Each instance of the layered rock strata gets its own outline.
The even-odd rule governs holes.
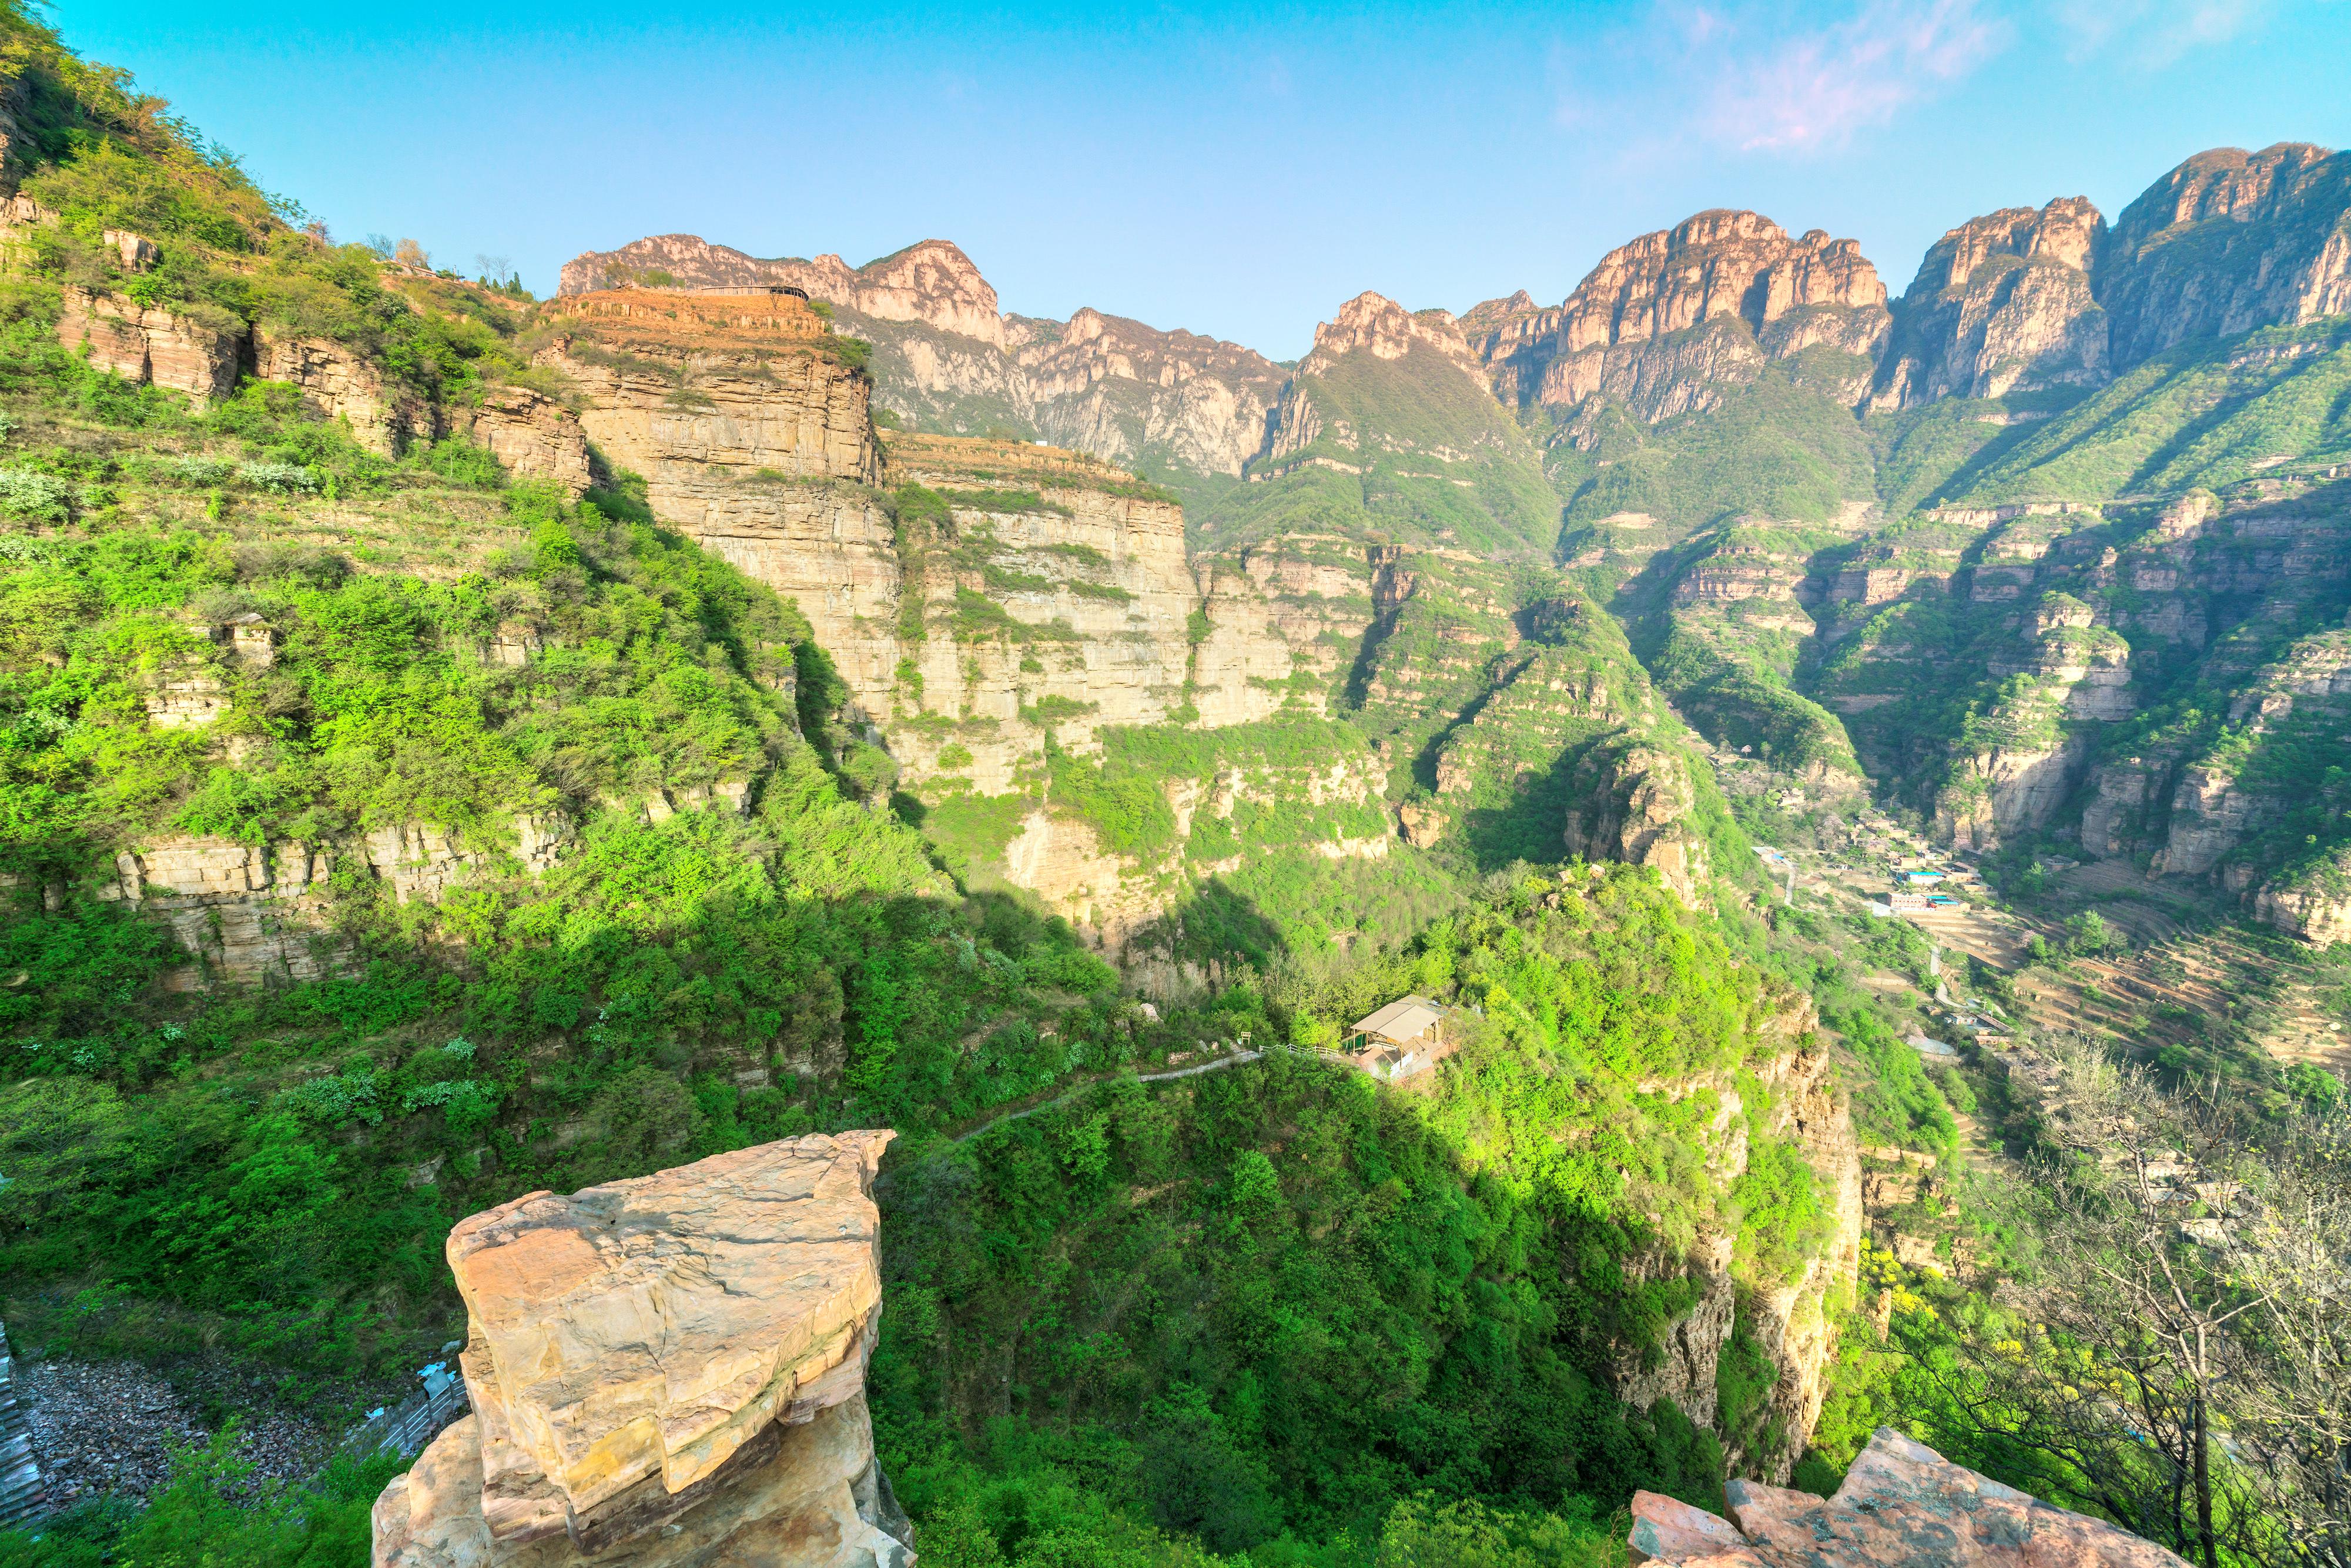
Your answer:
[[[2060,386],[2101,384],[2109,377],[2107,318],[2095,298],[2092,269],[2106,234],[2105,219],[2085,197],[2054,200],[2043,208],[2007,208],[1951,229],[1928,252],[1916,279],[1895,309],[1895,327],[1872,406],[1904,409],[1946,397],[1994,398]]]
[[[1848,1097],[1833,1081],[1829,1055],[1814,1035],[1818,1019],[1808,998],[1799,998],[1761,1026],[1775,1049],[1753,1066],[1771,1100],[1762,1129],[1795,1143],[1832,1198],[1833,1228],[1826,1246],[1792,1278],[1751,1284],[1743,1293],[1733,1273],[1734,1238],[1726,1233],[1702,1234],[1686,1249],[1660,1248],[1628,1260],[1628,1273],[1642,1282],[1685,1275],[1699,1287],[1696,1304],[1663,1326],[1656,1345],[1621,1356],[1611,1375],[1618,1398],[1640,1409],[1669,1399],[1697,1426],[1718,1428],[1730,1466],[1752,1468],[1784,1482],[1818,1422],[1835,1352],[1837,1314],[1853,1300],[1864,1225],[1863,1175]],[[1745,1174],[1750,1154],[1745,1104],[1728,1076],[1645,1086],[1677,1100],[1710,1090],[1719,1103],[1704,1136],[1708,1171],[1725,1190]],[[1748,1412],[1738,1429],[1719,1429],[1718,1379],[1722,1355],[1743,1312],[1747,1330],[1769,1353],[1777,1375],[1762,1410]]]
[[[2351,311],[2351,155],[2302,143],[2281,143],[2256,152],[2226,148],[2198,154],[2179,165],[2127,207],[2116,221],[2099,270],[2099,295],[2112,320],[2112,355],[2118,367],[2132,365],[2188,339],[2237,334]]]
[[[235,385],[241,338],[161,307],[142,306],[127,295],[69,285],[63,289],[63,308],[57,327],[58,341],[70,351],[86,353],[91,363],[136,385],[156,385],[186,393],[200,409],[228,395]]]
[[[475,1412],[437,1437],[412,1471],[388,1485],[373,1509],[375,1568],[549,1568],[576,1563],[689,1568],[756,1562],[781,1568],[904,1568],[906,1532],[874,1459],[862,1383],[881,1307],[877,1213],[870,1192],[888,1131],[792,1138],[562,1197],[538,1192],[459,1222],[445,1249],[470,1320],[462,1365]]]
[[[1629,1541],[1632,1562],[1724,1568],[2186,1568],[2183,1560],[2167,1549],[2097,1520],[2053,1507],[1956,1464],[1890,1428],[1880,1427],[1830,1499],[1735,1479],[1725,1489],[1732,1521],[1659,1493],[1635,1492]]]
[[[565,297],[652,280],[684,288],[789,287],[837,308],[843,327],[873,342],[881,405],[927,428],[984,434],[992,426],[1023,427],[1050,441],[1130,465],[1148,462],[1198,473],[1237,476],[1262,444],[1267,417],[1285,378],[1281,369],[1247,348],[1194,333],[1163,330],[1126,318],[1081,308],[1066,322],[999,313],[997,293],[966,255],[946,241],[928,240],[854,269],[838,256],[763,259],[687,235],[642,239],[615,251],[583,255],[564,267],[560,287]]]
[[[960,249],[946,240],[927,239],[853,270],[837,255],[764,259],[685,234],[643,237],[612,252],[586,252],[562,267],[558,295],[569,298],[601,291],[675,287],[700,290],[783,287],[883,321],[917,321],[1001,349],[1007,338],[996,292]]]
[[[1724,385],[1752,381],[1763,364],[1821,344],[1873,361],[1888,328],[1885,287],[1853,240],[1835,240],[1818,229],[1795,237],[1759,213],[1719,210],[1696,214],[1673,229],[1646,235],[1607,254],[1560,307],[1529,310],[1513,300],[1482,304],[1465,318],[1497,397],[1508,405],[1569,408],[1597,393],[1616,399],[1643,419],[1653,421],[1716,405]]]

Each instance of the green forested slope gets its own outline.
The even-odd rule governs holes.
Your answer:
[[[101,374],[55,344],[62,284],[145,290],[190,317],[294,322],[368,355],[407,393],[445,405],[529,371],[528,302],[446,278],[397,280],[371,256],[303,235],[235,171],[8,14],[52,135],[27,184],[61,214],[6,276],[0,378],[0,967],[18,978],[0,990],[0,1313],[36,1353],[226,1362],[266,1380],[267,1397],[329,1416],[371,1402],[463,1324],[439,1245],[455,1218],[537,1187],[569,1188],[802,1130],[888,1124],[904,1134],[883,1191],[894,1296],[873,1380],[883,1442],[942,1564],[1250,1552],[1353,1563],[1380,1541],[1472,1540],[1548,1562],[1613,1559],[1613,1513],[1635,1484],[1712,1496],[1719,1450],[1671,1410],[1623,1410],[1604,1392],[1608,1360],[1653,1338],[1684,1283],[1632,1283],[1624,1258],[1750,1215],[1764,1270],[1815,1246],[1801,1164],[1764,1163],[1780,1186],[1724,1190],[1691,1161],[1676,1131],[1696,1112],[1637,1091],[1645,1073],[1742,1067],[1758,1049],[1763,987],[1711,928],[1638,874],[1515,885],[1472,915],[1460,882],[1404,852],[1381,869],[1311,852],[1385,821],[1347,803],[1194,821],[1197,853],[1244,860],[1184,938],[1228,983],[1155,1021],[1120,996],[1116,973],[1017,896],[977,893],[867,785],[833,674],[793,606],[656,526],[624,475],[580,500],[513,479],[460,440],[375,456],[284,388],[252,382],[208,413]],[[139,1520],[84,1510],[41,1545],[0,1534],[0,1561],[221,1553],[242,1563],[358,1562],[372,1472],[250,1506],[222,1500],[213,1458]],[[1420,1105],[1303,1057],[1147,1092],[1123,1071],[1238,1035],[1322,1044],[1374,995],[1416,984],[1496,1018],[1458,1094]],[[1102,763],[1059,763],[1055,780],[1113,834],[1166,832],[1162,779],[1362,749],[1344,726],[1292,717],[1218,737],[1115,735]],[[269,984],[193,964],[181,936],[226,962],[219,904],[177,936],[125,857],[192,843],[271,870],[255,897]],[[431,830],[447,887],[402,899],[372,840]],[[1498,1119],[1592,1133],[1575,1158],[1486,1146]],[[1076,1099],[957,1148],[946,1134],[1002,1108],[1099,1082]],[[167,259],[134,279],[95,240],[111,225],[144,225]],[[275,904],[291,864],[323,874]],[[1017,1375],[977,1378],[1002,1345]]]

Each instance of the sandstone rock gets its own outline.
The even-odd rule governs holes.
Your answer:
[[[453,831],[429,824],[393,823],[370,832],[363,842],[366,861],[378,875],[392,884],[395,901],[403,904],[417,900],[434,900],[473,869],[480,857],[465,850]]]
[[[63,289],[64,307],[57,328],[59,342],[70,351],[86,351],[92,363],[136,385],[152,384],[185,392],[199,408],[226,396],[235,388],[240,339],[159,307],[143,307],[127,296],[69,285]]]
[[[1889,1428],[1880,1427],[1829,1500],[1742,1480],[1729,1481],[1725,1494],[1737,1525],[1657,1494],[1640,1492],[1634,1499],[1633,1561],[1725,1568],[2186,1568],[2178,1555],[2113,1525],[2046,1504],[1957,1465]]]
[[[1947,396],[1988,398],[2063,385],[2098,384],[2107,379],[2107,319],[2094,296],[2090,267],[2106,232],[2104,219],[2085,198],[2054,200],[2043,209],[2008,208],[1950,230],[1928,253],[1917,278],[1895,310],[1895,328],[1873,405],[1907,408]]]
[[[1268,418],[1286,377],[1280,369],[1246,347],[1184,331],[1163,331],[1133,320],[1084,308],[1067,323],[1029,322],[1015,350],[1020,375],[1008,382],[1007,391],[1048,440],[1124,465],[1155,454],[1194,472],[1238,477],[1262,444]]]
[[[2241,841],[2263,826],[2274,811],[2271,800],[2238,788],[2233,774],[2212,766],[2196,765],[2184,769],[2172,799],[2170,822],[2165,844],[2155,865],[2164,874],[2195,876],[2209,874]]]
[[[1619,1401],[1644,1412],[1661,1399],[1672,1401],[1695,1425],[1712,1429],[1718,1417],[1717,1383],[1721,1353],[1731,1333],[1736,1310],[1736,1288],[1729,1271],[1735,1238],[1729,1235],[1703,1237],[1687,1258],[1662,1248],[1625,1260],[1627,1285],[1643,1285],[1687,1274],[1699,1281],[1700,1298],[1683,1313],[1664,1325],[1656,1344],[1640,1351],[1623,1350],[1611,1369],[1613,1386]],[[1740,1149],[1732,1179],[1745,1168],[1744,1144]]]
[[[2266,326],[2302,323],[2351,309],[2351,155],[2304,144],[2280,143],[2255,153],[2226,148],[2192,156],[2144,193],[2117,219],[2098,271],[2099,294],[2112,319],[2113,356],[2117,368],[2129,366],[2189,338],[2238,334]]]
[[[255,334],[256,373],[262,379],[287,382],[300,389],[306,402],[327,417],[345,420],[358,444],[381,455],[398,456],[413,442],[434,440],[437,434],[431,409],[415,394],[393,389],[372,361],[332,340],[284,335],[262,327]]]
[[[1442,840],[1446,820],[1444,814],[1430,806],[1408,802],[1399,808],[1400,831],[1406,842],[1417,848],[1431,847]]]
[[[124,271],[136,273],[151,270],[161,259],[161,250],[151,241],[131,231],[109,229],[102,232],[102,243],[116,252]]]
[[[1482,329],[1473,347],[1487,367],[1496,396],[1507,404],[1569,407],[1596,393],[1614,397],[1643,419],[1655,420],[1714,405],[1722,384],[1750,381],[1768,358],[1786,357],[1819,341],[1872,361],[1886,329],[1886,290],[1853,240],[1834,240],[1818,229],[1795,238],[1759,214],[1719,210],[1701,213],[1672,229],[1643,236],[1607,254],[1559,308],[1517,311],[1501,305],[1479,306],[1469,318]],[[1767,329],[1791,322],[1766,345]],[[1716,322],[1729,330],[1698,330]]]
[[[2158,796],[2160,774],[2156,765],[2136,758],[2097,767],[2089,779],[2096,796],[2085,809],[2080,830],[2083,848],[2093,856],[2112,857],[2132,853],[2144,830],[2146,808]]]
[[[453,429],[491,451],[516,477],[549,481],[576,497],[590,485],[588,438],[577,415],[556,400],[532,389],[509,385],[486,389],[478,405],[452,410],[450,422]]]
[[[1745,1550],[1746,1540],[1734,1526],[1719,1517],[1672,1498],[1639,1490],[1632,1500],[1634,1523],[1630,1537],[1632,1563],[1664,1563],[1719,1562],[1726,1553],[1731,1563],[1741,1563],[1755,1561]]]
[[[274,666],[276,659],[275,633],[265,618],[256,612],[245,612],[230,619],[225,625],[232,653],[243,664],[255,669],[266,669]]]
[[[875,1465],[862,1384],[879,1311],[878,1224],[870,1185],[889,1132],[789,1139],[562,1198],[537,1193],[459,1223],[446,1249],[469,1312],[470,1338],[462,1363],[475,1414],[446,1430],[376,1502],[374,1561],[379,1568],[548,1568],[575,1563],[696,1568],[758,1563],[781,1568],[904,1568],[904,1526]]]
[[[214,724],[226,715],[232,706],[225,689],[212,670],[197,664],[187,664],[161,672],[141,697],[151,725],[158,728],[203,727]]]
[[[2252,902],[2255,919],[2321,950],[2339,942],[2351,941],[2351,850],[2337,850],[2333,855],[2293,875],[2275,878],[2261,886]]]
[[[208,977],[247,986],[319,979],[324,972],[318,943],[326,932],[325,891],[331,862],[329,854],[292,841],[256,847],[206,836],[174,835],[155,838],[116,855],[117,882],[101,894],[162,918],[183,948],[203,967],[191,977],[200,985]]]
[[[1696,802],[1696,791],[1687,764],[1672,753],[1637,742],[1625,750],[1587,759],[1579,771],[1578,804],[1568,811],[1562,838],[1569,856],[1654,867],[1685,903],[1696,904],[1698,885],[1710,870],[1705,842],[1686,821]]]
[[[925,240],[852,270],[837,255],[765,260],[684,234],[643,238],[612,252],[584,253],[560,269],[559,293],[569,296],[640,283],[647,272],[664,272],[687,287],[723,288],[773,284],[799,288],[808,296],[887,321],[918,321],[1002,350],[1007,341],[995,292],[965,254],[946,240]]]

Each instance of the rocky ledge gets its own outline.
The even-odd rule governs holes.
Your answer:
[[[789,1139],[563,1197],[536,1192],[458,1223],[445,1249],[469,1313],[469,1342],[460,1361],[475,1413],[446,1429],[373,1509],[375,1568],[549,1568],[579,1563],[673,1568],[755,1562],[784,1568],[905,1568],[907,1529],[875,1462],[862,1382],[879,1318],[878,1218],[870,1186],[891,1132],[869,1131]]]
[[[1831,1499],[1734,1479],[1725,1490],[1735,1522],[1657,1493],[1635,1494],[1631,1562],[1725,1568],[2187,1568],[2176,1553],[2101,1521],[2053,1507],[1956,1464],[1889,1428],[1879,1428]]]

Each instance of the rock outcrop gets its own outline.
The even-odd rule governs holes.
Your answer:
[[[881,1308],[877,1214],[870,1190],[889,1132],[792,1138],[562,1197],[538,1192],[458,1223],[445,1248],[470,1319],[462,1365],[474,1413],[445,1430],[374,1505],[375,1568],[550,1568],[575,1563],[627,1563],[632,1568],[708,1568],[755,1562],[778,1568],[904,1568],[906,1531],[875,1461],[862,1385]]]
[[[1267,417],[1286,376],[1278,366],[1240,345],[1084,308],[1065,322],[998,313],[998,296],[965,254],[949,243],[932,239],[852,270],[838,256],[764,260],[687,235],[640,239],[616,251],[584,255],[564,267],[560,290],[568,297],[624,283],[695,289],[789,286],[836,308],[843,328],[874,343],[879,404],[921,428],[985,435],[995,426],[1025,427],[1050,441],[1119,464],[1238,476],[1263,443]]]
[[[1705,840],[1688,820],[1698,799],[1688,762],[1674,751],[1637,741],[1625,745],[1597,747],[1579,764],[1563,831],[1563,846],[1568,855],[1593,861],[1605,860],[1654,868],[1684,902],[1694,904],[1711,865]]]
[[[560,402],[531,388],[506,384],[484,389],[477,402],[456,406],[449,411],[450,429],[490,451],[509,473],[521,478],[549,482],[576,496],[586,490],[591,480],[588,437],[578,417]]]
[[[1814,229],[1797,238],[1753,212],[1717,210],[1697,214],[1672,229],[1646,235],[1607,254],[1561,306],[1547,309],[1520,308],[1515,300],[1481,304],[1468,319],[1497,397],[1509,405],[1569,408],[1597,393],[1617,399],[1640,418],[1653,421],[1716,405],[1724,385],[1752,381],[1763,364],[1820,344],[1873,361],[1888,328],[1885,287],[1855,244]]]
[[[226,396],[235,386],[241,335],[206,326],[186,313],[140,304],[128,295],[68,285],[57,329],[58,341],[70,351],[86,352],[91,363],[136,385],[154,385],[183,392],[201,409]]]
[[[1830,1499],[1743,1480],[1730,1480],[1724,1493],[1735,1523],[1677,1500],[1645,1491],[1634,1496],[1631,1561],[1708,1568],[2187,1568],[2178,1554],[2108,1523],[2053,1507],[1956,1464],[1890,1428],[1880,1427]]]
[[[423,399],[391,389],[380,369],[364,356],[331,340],[285,336],[262,328],[254,336],[255,371],[261,379],[289,383],[301,390],[305,402],[322,414],[347,423],[356,442],[382,456],[399,456],[413,441],[433,439],[434,416]]]
[[[2112,320],[2112,356],[2119,370],[2189,339],[2230,335],[2351,311],[2351,155],[2305,144],[2283,142],[2257,152],[2223,149],[2199,153],[2178,166],[2127,207],[2116,221],[2099,268],[2099,297]]]
[[[1130,465],[1147,456],[1195,473],[1238,476],[1262,444],[1269,417],[1286,374],[1261,355],[1238,345],[1181,330],[1164,331],[1136,321],[1084,308],[1064,324],[1022,318],[1008,319],[1019,374],[1007,378],[1007,390],[1046,440]]]
[[[799,289],[803,295],[884,321],[918,322],[1002,350],[1007,338],[995,291],[963,251],[945,240],[925,240],[853,269],[837,255],[764,259],[685,234],[641,238],[612,252],[586,252],[562,267],[558,295],[566,297],[615,289],[665,288],[737,290],[776,286]]]
[[[2321,949],[2351,940],[2351,849],[2339,848],[2316,862],[2281,875],[2261,885],[2252,900],[2254,917],[2276,930]]]
[[[1761,1025],[1774,1050],[1750,1064],[1771,1098],[1762,1130],[1797,1144],[1832,1202],[1833,1228],[1826,1246],[1792,1278],[1742,1281],[1734,1275],[1735,1239],[1726,1231],[1703,1232],[1686,1249],[1660,1246],[1625,1260],[1628,1282],[1638,1284],[1681,1277],[1698,1286],[1697,1301],[1664,1325],[1655,1344],[1623,1351],[1610,1373],[1617,1398],[1641,1410],[1668,1399],[1697,1426],[1717,1429],[1732,1468],[1750,1468],[1784,1482],[1818,1422],[1836,1348],[1835,1321],[1855,1289],[1864,1221],[1863,1174],[1847,1098],[1832,1079],[1829,1055],[1814,1035],[1818,1019],[1808,998],[1798,998]],[[1729,1075],[1644,1086],[1677,1099],[1711,1090],[1719,1108],[1700,1136],[1708,1174],[1726,1190],[1747,1172],[1750,1152],[1747,1107]],[[1742,1319],[1744,1329],[1768,1354],[1778,1375],[1762,1406],[1732,1415],[1719,1408],[1719,1378],[1723,1354]]]
[[[2101,384],[2108,378],[2106,318],[2093,294],[2092,269],[2105,235],[2105,219],[2085,197],[2054,200],[2043,209],[2008,208],[1951,229],[1928,253],[1917,276],[1894,311],[1895,326],[1872,404],[1884,408],[1907,408],[1946,397],[1991,398],[2059,386]]]

